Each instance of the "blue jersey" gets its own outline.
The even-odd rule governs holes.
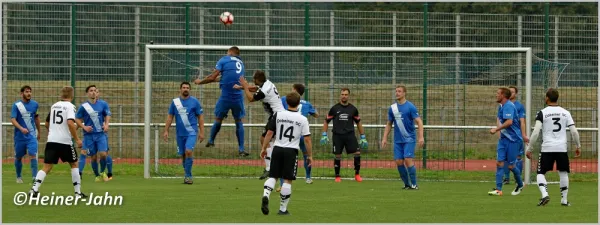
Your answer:
[[[308,117],[309,115],[313,115],[317,113],[316,109],[314,108],[310,102],[304,100],[300,100],[300,104],[298,106],[298,110],[303,116]],[[281,99],[283,107],[287,110],[288,109],[288,105],[286,101],[286,96],[283,96]]]
[[[38,111],[39,106],[37,102],[33,100],[26,102],[19,100],[12,105],[11,115],[11,119],[15,118],[18,124],[24,128],[28,129],[28,134],[23,134],[20,130],[15,127],[14,136],[14,140],[28,140],[37,138],[37,132],[35,124],[35,117],[38,116],[37,109]]]
[[[526,117],[526,112],[524,107],[519,101],[516,101],[512,103],[514,104],[518,114],[518,117],[521,118],[525,119]]]
[[[198,119],[197,117],[203,114],[203,110],[199,101],[194,97],[190,96],[186,99],[179,97],[173,100],[169,108],[169,115],[173,115],[175,117],[176,125],[176,130],[177,136],[189,136],[196,135],[198,131]]]
[[[94,104],[88,101],[84,102],[79,108],[75,116],[78,119],[82,119],[85,126],[92,126],[92,131],[88,133],[84,129],[83,134],[88,135],[100,133],[105,133],[102,127],[106,117],[111,115],[110,109],[108,103],[102,100],[97,100]]]
[[[221,75],[220,83],[221,95],[220,101],[221,100],[233,102],[236,102],[243,98],[243,90],[237,90],[232,87],[236,84],[240,85],[239,81],[240,77],[245,75],[245,67],[243,62],[239,56],[223,56],[217,63],[215,67],[216,70],[220,71]]]
[[[512,125],[507,128],[501,130],[501,139],[507,139],[511,141],[511,142],[522,141],[522,137],[520,127],[519,115],[515,106],[511,101],[507,101],[504,105],[500,105],[498,111],[497,116],[500,122],[499,125],[503,124],[506,120],[511,119],[513,120]]]
[[[393,122],[394,126],[394,143],[412,143],[416,142],[416,136],[415,131],[414,120],[420,117],[417,109],[411,101],[407,101],[403,104],[396,103],[391,105],[388,111],[388,121]]]

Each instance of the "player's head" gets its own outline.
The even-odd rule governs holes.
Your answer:
[[[546,93],[545,100],[546,104],[557,103],[559,97],[559,93],[558,90],[554,89],[555,88],[550,88]]]
[[[513,85],[509,86],[509,90],[511,91],[511,95],[510,100],[513,101],[515,100],[518,93],[518,88],[515,86],[511,86]]]
[[[404,99],[405,99],[405,97],[407,89],[405,85],[401,84],[399,85],[397,85],[395,89],[395,94],[396,100],[400,101]]]
[[[32,95],[32,88],[28,85],[23,85],[20,90],[20,94],[23,99],[24,100],[29,101],[31,99]]]
[[[304,96],[303,95],[305,91],[305,86],[302,84],[293,84],[292,92],[293,90],[293,92],[297,92],[300,96]]]
[[[74,95],[74,88],[70,86],[66,86],[61,89],[61,99],[64,100],[71,101],[73,99]]]
[[[191,84],[189,82],[185,81],[180,84],[180,92],[181,96],[186,97],[190,96],[189,95],[189,91],[191,90]]]
[[[253,75],[253,80],[256,86],[257,85],[261,85],[266,82],[266,76],[264,71],[260,70],[256,70]]]
[[[227,55],[232,56],[239,56],[240,54],[240,49],[238,47],[234,46],[233,46],[229,48],[227,54]]]
[[[293,108],[293,109],[297,108],[300,103],[300,94],[299,94],[296,92],[290,92],[290,93],[286,95],[286,103],[288,104],[289,108]]]
[[[511,95],[511,91],[507,88],[503,87],[502,88],[498,88],[496,95],[497,101],[498,103],[502,103],[509,99],[510,99]]]
[[[341,89],[340,96],[340,102],[343,104],[347,104],[348,102],[350,91],[350,89],[346,87],[345,87]]]
[[[85,90],[87,95],[89,99],[95,100],[97,96],[97,87],[94,85],[90,85],[88,86],[87,86]]]

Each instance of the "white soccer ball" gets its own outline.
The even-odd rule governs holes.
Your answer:
[[[223,12],[220,16],[220,20],[224,25],[228,26],[232,24],[234,19],[233,15],[229,12]]]

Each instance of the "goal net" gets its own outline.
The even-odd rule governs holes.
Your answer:
[[[358,108],[369,144],[368,148],[362,150],[361,174],[366,178],[398,179],[398,172],[394,164],[391,143],[384,148],[380,145],[390,106],[395,100],[394,93],[395,85],[404,84],[408,87],[407,99],[416,105],[425,124],[425,146],[414,151],[420,180],[457,180],[492,181],[495,169],[496,147],[498,136],[489,134],[489,129],[495,125],[498,105],[495,96],[497,88],[513,85],[519,88],[519,99],[527,110],[528,126],[535,110],[531,105],[532,69],[535,61],[530,48],[374,48],[340,47],[239,46],[245,67],[245,77],[252,84],[252,73],[256,70],[264,70],[282,96],[290,92],[294,83],[304,84],[307,88],[303,97],[312,103],[319,113],[319,118],[310,118],[313,146],[312,178],[332,178],[334,173],[332,145],[320,146],[319,141],[324,117],[332,106],[338,102],[341,87],[350,88],[350,102]],[[144,149],[145,177],[183,177],[182,157],[177,155],[176,132],[172,126],[168,142],[163,140],[164,124],[171,101],[178,96],[180,83],[209,75],[220,58],[226,55],[229,46],[197,45],[146,45],[144,131]],[[205,141],[195,145],[193,175],[197,177],[242,177],[255,178],[261,175],[266,163],[259,157],[260,148],[259,139],[268,117],[260,103],[245,101],[244,148],[250,155],[243,158],[239,154],[234,121],[230,112],[223,122],[222,127],[215,139],[215,147],[205,147],[214,121],[214,109],[220,95],[219,83],[212,83],[200,86],[192,84],[191,94],[199,99],[203,107],[205,122]],[[351,177],[354,173],[353,159],[344,155],[342,166],[342,177]],[[305,171],[300,157],[297,177],[305,177]],[[526,164],[525,176],[528,180],[532,164]],[[393,132],[387,142],[393,143]]]

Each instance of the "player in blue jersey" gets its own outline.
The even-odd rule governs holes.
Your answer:
[[[204,122],[203,109],[198,99],[190,95],[191,86],[189,82],[182,82],[180,85],[180,97],[173,99],[170,105],[163,135],[165,142],[168,142],[169,129],[174,118],[176,123],[177,144],[178,154],[182,156],[182,163],[185,173],[184,184],[193,184],[192,176],[193,156],[193,152],[196,142],[201,143],[204,139]]]
[[[111,180],[113,179],[113,172],[112,174],[113,162],[112,157],[110,153],[110,146],[107,146],[107,151],[106,164],[106,168],[108,179]],[[83,158],[82,159],[84,160],[80,160],[79,163],[80,174],[82,173],[83,169],[85,166],[85,155],[82,154]],[[100,99],[100,91],[97,87],[96,89],[97,95],[97,101],[101,101],[105,102],[104,100]],[[105,133],[108,129],[109,124],[107,123],[106,123]],[[108,132],[107,135],[107,143],[109,143],[108,140]]]
[[[518,90],[516,86],[509,86],[511,93],[510,101],[514,104],[518,113],[522,137],[525,144],[529,144],[529,139],[526,132],[526,124],[525,120],[526,116],[526,112],[524,106],[520,102],[515,99],[518,93]],[[522,156],[524,153],[524,146],[523,144],[517,156],[516,168],[517,166],[522,173],[523,167]],[[504,184],[509,184],[510,172],[508,168],[508,163],[505,162],[504,167]]]
[[[97,87],[94,85],[89,85],[85,90],[88,97],[87,101],[80,105],[75,116],[77,125],[83,129],[83,144],[79,166],[80,171],[84,169],[87,156],[91,156],[91,166],[96,178],[95,179],[96,182],[105,181],[110,181],[106,172],[105,172],[107,164],[108,141],[106,132],[108,131],[111,114],[109,106],[107,102],[98,99]],[[100,173],[98,170],[98,163],[100,163]]]
[[[309,101],[303,100],[301,98],[298,108],[298,112],[304,116],[308,118],[309,115],[315,118],[319,116],[317,111]],[[300,137],[300,148],[303,154],[304,162],[304,166],[306,174],[306,184],[311,184],[314,182],[311,178],[311,173],[312,169],[308,163],[307,159],[308,155],[304,141],[304,137]],[[302,84],[294,84],[292,88],[292,92],[297,92],[301,97],[305,91],[305,86]],[[284,109],[288,110],[288,105],[286,101],[288,99],[284,95],[281,99]],[[281,179],[280,184],[283,184],[283,179]],[[281,188],[276,189],[279,191]]]
[[[244,91],[234,88],[235,85],[241,85],[238,80],[245,75],[245,66],[240,56],[240,52],[239,48],[234,46],[229,49],[226,56],[222,57],[216,64],[214,72],[202,80],[196,79],[193,83],[200,85],[218,81],[221,92],[220,98],[218,100],[215,107],[215,121],[211,129],[209,139],[205,147],[213,147],[216,136],[220,130],[223,119],[227,117],[229,110],[231,110],[236,126],[236,134],[239,148],[238,149],[240,156],[247,156],[250,154],[244,151],[244,129],[242,120],[245,115],[244,100]]]
[[[14,103],[11,110],[11,122],[15,128],[14,133],[15,160],[16,176],[16,183],[23,183],[22,176],[22,169],[23,165],[22,160],[25,155],[29,155],[30,164],[32,172],[32,176],[35,181],[38,169],[38,161],[37,157],[38,149],[38,142],[40,139],[40,122],[38,112],[39,105],[36,101],[32,100],[32,88],[27,85],[20,88],[20,95],[22,99]]]
[[[388,110],[388,119],[381,144],[381,148],[385,148],[387,142],[387,138],[394,124],[394,143],[393,147],[394,159],[397,165],[397,169],[404,184],[404,189],[418,189],[416,174],[416,168],[414,164],[415,149],[417,143],[421,148],[424,144],[424,132],[423,123],[414,104],[406,99],[406,95],[407,89],[405,85],[398,85],[395,89],[396,103],[392,104]],[[415,121],[418,127],[418,134],[415,133]]]
[[[497,127],[491,129],[489,133],[494,134],[500,131],[500,138],[498,142],[497,153],[496,188],[487,193],[490,195],[502,196],[502,192],[504,169],[504,162],[508,163],[508,169],[513,172],[517,185],[511,195],[519,195],[523,187],[523,183],[521,179],[521,173],[518,167],[515,167],[515,165],[519,151],[521,151],[523,143],[523,138],[521,134],[521,129],[518,112],[514,104],[510,101],[511,93],[508,88],[498,88],[496,95],[497,102],[501,104],[498,109],[497,118]]]

